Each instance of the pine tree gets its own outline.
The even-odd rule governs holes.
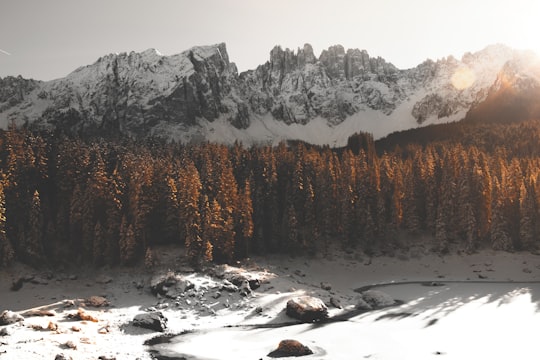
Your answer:
[[[216,219],[216,225],[219,230],[213,244],[214,255],[213,256],[216,261],[230,263],[234,259],[235,239],[236,235],[235,231],[236,223],[239,217],[237,212],[238,198],[238,187],[232,171],[231,164],[226,155],[222,154],[216,175],[219,175],[216,187],[216,196],[212,204],[212,209],[219,209],[220,214],[214,214],[214,219]]]
[[[218,201],[215,199],[209,204],[208,217],[208,227],[203,234],[209,238],[212,245],[212,256],[213,260],[219,263],[226,263],[232,259],[234,249],[233,242],[229,239],[230,233],[227,227],[233,224],[227,222],[227,219],[222,218],[224,213]]]
[[[376,242],[376,226],[371,213],[371,208],[368,204],[368,207],[364,209],[366,213],[365,218],[365,222],[363,234],[364,240],[364,250],[368,253],[373,253]]]
[[[3,174],[0,174],[0,237],[0,267],[9,265],[14,258],[14,251],[12,246],[6,235],[5,225],[6,226],[5,208],[4,185]]]
[[[466,251],[469,253],[475,251],[478,246],[478,228],[475,215],[473,209],[472,205],[470,203],[466,203],[463,210],[464,214],[464,219],[466,219],[466,223],[464,224],[464,228],[466,244]]]
[[[145,252],[144,263],[145,267],[148,269],[152,269],[157,263],[157,261],[155,253],[151,247],[148,247]]]
[[[504,194],[501,189],[501,185],[496,181],[494,185],[494,189],[492,211],[492,220],[490,230],[490,235],[492,248],[496,250],[513,251],[513,241],[509,234],[509,229],[508,218],[505,214],[505,203]]]
[[[302,251],[309,251],[312,255],[316,252],[322,235],[322,247],[323,255],[326,256],[329,254],[329,243],[330,224],[329,224],[331,217],[329,213],[321,210],[319,213],[319,222],[317,219],[317,202],[322,203],[325,201],[321,199],[317,201],[313,187],[310,180],[306,180],[307,184],[304,191],[304,216],[303,227],[300,238],[300,247]],[[331,202],[327,202],[328,208],[332,208]],[[322,197],[328,199],[328,195]]]
[[[199,174],[196,168],[192,163],[188,163],[185,169],[185,177],[183,177],[184,187],[179,191],[180,199],[180,205],[185,237],[185,244],[189,260],[194,267],[199,268],[205,263],[212,260],[212,247],[209,240],[212,234],[205,232],[210,230],[210,211],[207,196],[201,196],[202,185],[199,179]]]
[[[435,226],[438,213],[437,211],[439,199],[438,198],[439,188],[438,173],[440,172],[435,160],[434,150],[432,146],[428,146],[425,151],[424,166],[424,172],[425,180],[424,184],[425,188],[424,190],[425,198],[425,228],[433,233],[435,232]]]
[[[484,157],[479,156],[479,161],[473,166],[472,179],[472,191],[471,198],[472,204],[477,213],[479,238],[482,239],[489,237],[492,215],[492,178],[487,161]]]
[[[136,259],[136,242],[134,230],[132,224],[128,224],[126,219],[127,218],[123,217],[120,229],[119,246],[120,255],[120,259],[123,264],[129,264],[133,263]]]
[[[249,179],[246,178],[243,189],[239,195],[237,207],[236,205],[238,218],[236,222],[235,235],[236,233],[235,248],[235,254],[240,258],[248,257],[251,251],[251,242],[253,234],[253,206],[251,194],[251,185]]]
[[[393,182],[392,205],[392,221],[391,223],[394,228],[397,229],[401,226],[403,219],[403,209],[404,187],[402,173],[398,167],[394,175]]]
[[[404,183],[403,210],[403,224],[406,229],[410,232],[414,234],[418,233],[420,230],[420,218],[418,209],[417,204],[417,191],[414,185],[416,180],[412,172],[407,172],[405,175]]]
[[[283,218],[283,235],[286,239],[285,248],[283,249],[293,254],[297,254],[300,248],[299,243],[298,224],[296,212],[293,205],[291,203],[287,208],[287,210]]]
[[[25,234],[24,242],[25,244],[24,248],[27,258],[31,263],[36,264],[40,262],[43,258],[43,245],[42,240],[44,233],[44,228],[43,215],[41,209],[41,204],[39,192],[36,190],[33,195],[29,215],[28,228]]]
[[[537,211],[534,190],[532,186],[528,186],[524,181],[520,188],[520,221],[519,225],[520,239],[521,246],[525,249],[536,249],[536,215]]]
[[[447,227],[446,218],[443,207],[441,206],[438,211],[435,227],[435,237],[437,245],[438,251],[444,254],[449,251],[449,245],[447,231]]]
[[[189,256],[194,266],[199,267],[203,263],[213,261],[213,239],[215,226],[213,224],[213,215],[214,215],[210,206],[209,200],[207,195],[201,195],[200,210],[201,221],[200,232],[195,234],[189,238],[189,244],[186,244]]]
[[[105,262],[104,252],[105,248],[105,235],[102,227],[101,222],[98,221],[94,228],[93,250],[93,254],[92,256],[94,264],[99,265],[103,265]]]
[[[119,244],[118,240],[120,236],[120,231],[122,219],[123,202],[125,185],[119,173],[115,170],[113,173],[109,188],[108,206],[106,212],[106,228],[104,234],[104,263],[110,265],[117,264],[119,260]]]

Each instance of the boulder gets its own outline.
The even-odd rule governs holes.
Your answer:
[[[72,360],[72,357],[62,354],[58,354],[55,356],[55,360]]]
[[[286,310],[286,314],[291,317],[295,318],[303,322],[313,322],[322,320],[328,318],[328,310],[324,302],[320,299],[315,297],[307,296],[301,296],[290,299],[287,303]]]
[[[194,284],[187,280],[182,276],[171,272],[167,273],[167,274],[155,277],[151,282],[151,292],[155,295],[161,295],[166,296],[170,298],[175,298],[179,296],[186,291],[190,289],[194,288]]]
[[[377,290],[368,290],[362,293],[362,300],[369,305],[373,309],[381,308],[391,306],[395,304],[395,300],[389,295],[381,291]],[[358,309],[358,304],[357,307]]]
[[[95,307],[102,307],[109,306],[109,302],[106,298],[99,296],[91,296],[88,298],[84,300],[86,306]]]
[[[363,298],[362,296],[361,296],[357,298],[357,300],[356,309],[368,311],[373,309],[373,307],[366,302]]]
[[[96,283],[103,284],[107,284],[112,282],[113,281],[112,277],[111,277],[107,275],[101,275],[95,279]]]
[[[250,290],[254,290],[258,288],[259,288],[261,283],[259,279],[252,276],[252,274],[246,273],[225,273],[224,276],[226,280],[238,287],[242,286],[247,282],[249,285]]]
[[[236,292],[239,290],[238,287],[229,281],[227,280],[223,280],[223,283],[220,288],[221,291],[226,291],[232,293]]]
[[[261,285],[261,283],[259,279],[257,278],[253,279],[250,279],[248,280],[249,286],[251,290],[255,290],[259,288]]]
[[[328,291],[330,291],[332,288],[331,284],[327,282],[321,282],[320,285],[321,289]]]
[[[17,322],[21,322],[24,321],[24,317],[16,313],[9,310],[4,310],[0,315],[0,326],[13,324]]]
[[[246,296],[250,295],[252,291],[250,287],[249,282],[246,280],[244,280],[239,287],[240,293],[240,295],[245,296]]]
[[[133,321],[133,325],[139,327],[161,332],[165,331],[167,327],[167,323],[168,319],[160,312],[157,311],[155,312],[140,314],[136,315]]]
[[[77,349],[77,345],[74,341],[70,340],[69,340],[63,344],[62,347],[65,349],[70,349],[75,350]]]
[[[314,352],[306,346],[302,344],[296,340],[282,340],[276,349],[268,354],[269,357],[277,358],[280,357],[289,357],[294,356],[294,357],[310,355]]]
[[[12,292],[13,291],[17,291],[21,289],[25,281],[25,279],[21,277],[14,281],[13,282],[10,288]]]
[[[341,309],[343,308],[340,300],[338,299],[340,298],[332,297],[331,296],[329,303],[330,301],[330,305],[334,307],[334,308]]]

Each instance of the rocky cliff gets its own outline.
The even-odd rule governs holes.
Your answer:
[[[225,142],[239,140],[250,143],[261,141],[274,142],[284,139],[299,139],[315,143],[342,145],[354,131],[369,131],[380,137],[394,131],[431,123],[461,120],[472,108],[476,109],[499,89],[504,76],[513,78],[511,87],[534,87],[539,85],[537,69],[529,65],[539,59],[501,45],[491,46],[476,53],[468,53],[460,60],[450,57],[436,61],[428,60],[412,69],[401,70],[379,57],[371,57],[366,50],[345,49],[340,44],[323,50],[318,58],[309,43],[295,51],[277,46],[271,50],[269,60],[255,69],[239,74],[234,63],[230,62],[225,43],[211,46],[195,47],[177,55],[164,56],[155,50],[107,55],[90,65],[79,68],[64,78],[45,82],[9,77],[0,80],[0,121],[4,127],[11,122],[47,128],[57,127],[68,133],[108,134],[113,133],[137,137],[160,136],[185,141],[207,140]]]

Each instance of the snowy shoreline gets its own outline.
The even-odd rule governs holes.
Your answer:
[[[0,358],[5,359],[53,359],[59,354],[76,359],[114,358],[119,359],[152,359],[151,350],[177,358],[223,359],[242,358],[270,359],[266,356],[282,339],[293,338],[301,341],[315,352],[306,358],[350,359],[359,358],[391,359],[400,354],[400,358],[430,358],[440,352],[451,358],[465,358],[467,342],[450,345],[448,336],[460,338],[475,329],[475,338],[488,340],[486,333],[495,338],[504,334],[508,337],[477,354],[482,357],[501,358],[509,354],[505,346],[517,345],[520,337],[528,338],[528,329],[540,326],[540,255],[485,251],[465,256],[455,255],[441,257],[428,253],[418,258],[377,257],[368,261],[361,257],[337,252],[331,260],[277,256],[251,259],[240,266],[217,266],[205,273],[192,273],[180,259],[170,259],[151,271],[123,268],[66,274],[54,274],[50,280],[25,283],[19,291],[9,291],[12,281],[24,274],[36,273],[35,279],[47,278],[37,271],[19,265],[0,271],[0,311],[11,310],[23,315],[31,309],[46,309],[54,312],[52,317],[25,317],[24,321],[1,327],[7,334],[0,337]],[[284,313],[285,302],[298,295],[312,295],[329,304],[331,298],[342,304],[343,309],[329,307],[330,318],[349,313],[354,315],[344,321],[315,324],[298,324]],[[151,294],[149,288],[153,275],[162,274],[174,268],[197,289],[176,300]],[[131,323],[137,314],[146,313],[149,309],[161,311],[169,320],[165,336],[189,331],[179,341],[149,346],[143,344],[161,333],[135,327]],[[368,312],[354,312],[358,294],[355,289],[368,287],[381,289],[404,303],[397,306]],[[220,273],[256,276],[262,279],[260,287],[247,296],[216,290],[224,280],[215,276]],[[90,296],[104,296],[111,304],[106,308],[83,307],[85,311],[97,318],[97,322],[74,321],[66,316],[77,310],[77,306]],[[533,349],[533,341],[515,350],[526,358]],[[507,331],[512,324],[526,324],[513,330]],[[58,325],[55,331],[48,330],[49,322]],[[67,301],[75,301],[75,307],[65,307]],[[70,341],[76,348],[65,346]],[[354,339],[361,340],[358,348]]]

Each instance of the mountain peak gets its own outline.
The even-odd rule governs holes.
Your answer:
[[[223,42],[217,44],[202,46],[195,46],[186,51],[183,52],[183,54],[192,54],[198,58],[198,59],[202,60],[210,58],[217,56],[228,64],[229,62],[229,57],[227,51],[226,44]]]
[[[5,126],[13,121],[26,121],[34,126],[61,127],[64,131],[80,133],[86,131],[96,134],[113,131],[138,137],[159,136],[185,141],[207,140],[232,143],[237,140],[249,142],[297,139],[320,144],[342,145],[349,135],[359,131],[372,132],[376,139],[391,132],[434,123],[461,120],[473,105],[485,101],[499,74],[507,74],[509,79],[520,80],[507,82],[512,88],[535,89],[536,82],[528,82],[533,73],[540,73],[522,53],[500,44],[491,45],[478,52],[465,54],[461,61],[448,57],[435,62],[428,61],[412,69],[400,70],[381,57],[371,57],[367,50],[345,49],[341,44],[330,46],[316,57],[309,42],[293,50],[276,46],[271,50],[269,61],[253,70],[239,75],[234,64],[230,62],[225,42],[206,46],[196,46],[176,55],[164,56],[153,48],[138,52],[105,55],[92,64],[78,69],[64,78],[41,83],[6,80],[0,83],[0,123]],[[466,77],[466,86],[456,86],[454,80]]]
[[[150,48],[140,53],[141,56],[146,57],[152,57],[156,56],[160,57],[163,56],[157,49],[153,48]]]

